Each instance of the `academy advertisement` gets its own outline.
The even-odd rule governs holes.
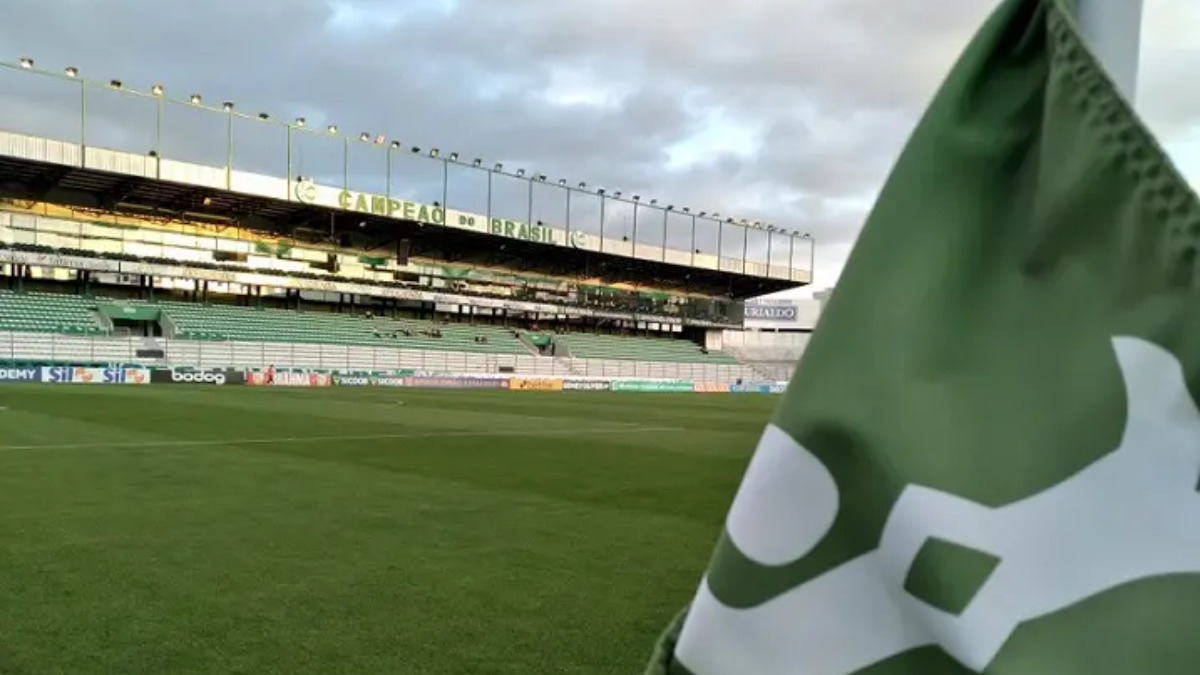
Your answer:
[[[2,367],[0,370],[0,382],[41,382],[41,370],[37,367]]]

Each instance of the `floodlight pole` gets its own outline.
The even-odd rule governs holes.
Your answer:
[[[1090,47],[1112,79],[1118,89],[1131,104],[1135,102],[1140,58],[1140,44],[1143,9],[1143,0],[1076,0],[1076,12],[1081,31]]]

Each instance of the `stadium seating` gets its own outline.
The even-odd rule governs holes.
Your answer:
[[[707,353],[696,343],[684,340],[657,338],[647,338],[578,333],[573,333],[555,338],[561,344],[565,344],[573,357],[579,358],[691,363],[736,364],[736,360],[727,354],[717,353]]]
[[[41,332],[86,335],[104,334],[95,313],[98,304],[109,302],[127,305],[152,305],[162,310],[162,319],[173,324],[176,339],[374,346],[407,349],[510,355],[532,355],[532,351],[510,328],[387,317],[368,318],[360,315],[168,301],[150,302],[142,300],[91,298],[64,294],[0,291],[0,331]],[[553,336],[555,342],[566,347],[572,357],[580,359],[730,365],[739,363],[733,356],[721,353],[707,353],[698,345],[688,340],[573,333]],[[525,333],[530,342],[545,342],[549,336]]]
[[[530,354],[529,349],[509,330],[501,327],[444,323],[411,319],[366,318],[362,316],[324,312],[301,312],[278,309],[262,309],[224,305],[212,305],[171,302],[160,302],[164,315],[175,323],[179,339],[209,339],[379,346],[383,344],[400,348],[504,354]],[[439,331],[442,337],[432,337],[434,331]]]
[[[0,291],[0,331],[40,332],[85,335],[93,335],[103,333],[94,315],[95,302],[81,296],[37,293],[17,293],[9,291]]]

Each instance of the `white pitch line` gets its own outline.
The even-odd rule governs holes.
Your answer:
[[[413,433],[346,436],[322,436],[209,440],[159,441],[18,445],[0,446],[1,451],[93,449],[116,448],[191,447],[230,445],[279,444],[292,444],[343,441],[363,441],[447,437],[530,436],[565,434],[588,434],[592,435],[677,432],[681,429],[670,427],[653,427],[619,428],[599,428],[509,431],[454,430]]]

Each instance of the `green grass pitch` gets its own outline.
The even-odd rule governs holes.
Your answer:
[[[180,386],[121,387],[13,385],[0,388],[0,673],[29,675],[132,674],[445,675],[630,674],[640,672],[656,636],[694,590],[755,442],[777,398],[762,396],[316,389]]]

